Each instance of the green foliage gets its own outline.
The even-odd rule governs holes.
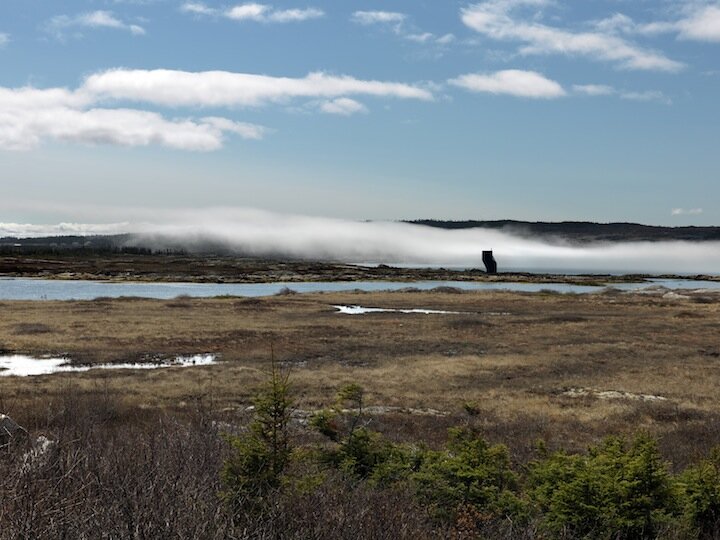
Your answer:
[[[320,455],[324,462],[358,479],[368,479],[373,477],[376,483],[386,483],[397,475],[394,471],[395,465],[404,461],[402,449],[384,439],[380,434],[373,432],[359,425],[363,419],[364,389],[358,384],[347,384],[338,391],[336,401],[332,409],[319,412],[311,419],[310,424],[320,433],[326,436],[334,445],[323,450]]]
[[[476,403],[466,402],[462,405],[464,410],[469,417],[475,417],[479,415],[480,413],[480,409]]]
[[[538,506],[545,527],[554,534],[568,534],[575,538],[598,538],[629,539],[654,538],[661,527],[671,521],[677,510],[677,494],[666,464],[661,460],[655,439],[641,435],[630,445],[620,438],[609,438],[597,447],[591,448],[587,456],[566,454],[561,451],[531,465],[529,496]]]
[[[523,514],[523,506],[515,492],[518,486],[517,476],[512,472],[508,450],[502,445],[489,445],[474,430],[466,428],[450,428],[446,450],[426,452],[418,470],[410,475],[410,479],[420,500],[429,507],[431,514],[439,518],[454,518],[458,509],[462,507],[473,507],[488,519]]]
[[[720,447],[715,447],[711,453],[710,457],[702,461],[695,466],[689,468],[681,475],[680,480],[683,491],[685,503],[685,515],[691,527],[697,530],[701,535],[710,537],[720,529]]]
[[[433,516],[440,519],[454,519],[459,508],[469,506],[477,509],[487,519],[522,514],[523,505],[516,495],[517,479],[511,468],[507,449],[503,446],[490,446],[472,430],[456,427],[449,431],[449,441],[445,450],[435,451],[391,443],[378,434],[360,425],[363,417],[363,388],[354,384],[345,386],[338,392],[336,404],[332,410],[323,411],[312,418],[311,425],[335,444],[320,452],[324,462],[357,479],[366,480],[377,487],[404,483],[416,493],[419,500],[426,505]]]
[[[398,451],[393,444],[386,440],[379,434],[364,428],[357,428],[341,443],[334,455],[334,459],[338,468],[351,475],[359,478],[366,479],[374,475],[378,469],[391,460],[392,455]]]
[[[513,469],[506,446],[489,444],[474,429],[466,427],[451,428],[445,449],[432,450],[419,446],[394,444],[368,428],[363,415],[364,390],[358,385],[348,385],[339,390],[334,408],[319,412],[311,421],[311,425],[328,439],[328,444],[317,449],[313,459],[367,485],[380,488],[399,487],[412,492],[431,517],[458,530],[481,536],[502,524],[512,530],[531,522],[539,525],[537,533],[549,538],[573,538],[621,540],[657,538],[668,531],[681,535],[696,534],[712,538],[720,524],[720,447],[706,460],[687,470],[679,478],[672,475],[659,453],[656,440],[646,435],[639,435],[631,442],[611,436],[584,455],[570,455],[563,452],[548,453],[542,442],[538,443],[539,459],[529,465],[521,480]]]
[[[255,415],[247,433],[239,436],[226,436],[227,440],[232,447],[232,455],[225,461],[221,475],[225,488],[221,495],[230,504],[235,506],[245,504],[252,506],[261,503],[267,492],[281,486],[281,476],[291,457],[291,449],[288,426],[293,408],[293,403],[290,396],[289,373],[280,373],[273,362],[269,380],[255,399]]]
[[[336,415],[333,411],[324,410],[315,414],[310,420],[310,426],[312,427],[320,433],[330,439],[331,441],[338,442],[339,435],[339,428],[336,421]]]

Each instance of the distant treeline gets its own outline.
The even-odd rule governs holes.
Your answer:
[[[141,255],[162,254],[181,255],[186,254],[186,250],[176,248],[159,250],[137,245],[127,245],[132,235],[122,234],[123,235],[69,236],[60,236],[33,238],[20,238],[10,237],[0,238],[0,255],[11,255],[15,254],[30,255],[56,255],[60,254],[69,255],[118,254]]]
[[[410,223],[445,229],[457,229],[480,228],[502,230],[529,237],[555,237],[580,242],[607,241],[621,242],[636,241],[720,241],[720,227],[711,226],[705,227],[696,227],[692,226],[680,227],[653,226],[634,223],[603,223],[570,221],[560,222],[530,222],[511,220],[479,221],[474,220],[454,221],[432,220],[415,220]]]

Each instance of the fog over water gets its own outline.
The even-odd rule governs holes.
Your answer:
[[[448,266],[453,267],[482,267],[481,256],[483,250],[492,249],[501,270],[566,271],[673,273],[720,273],[720,242],[689,242],[685,241],[609,243],[574,245],[559,239],[526,238],[516,231],[480,229],[446,230],[396,222],[362,222],[328,218],[281,214],[249,209],[210,209],[212,210],[166,211],[133,223],[94,225],[64,223],[60,234],[84,234],[116,232],[136,232],[129,244],[159,248],[171,247],[197,251],[211,247],[254,256],[280,256],[307,259],[333,260],[351,263],[375,263]],[[25,226],[15,224],[13,228],[16,234],[24,227],[32,227],[32,236],[39,236],[42,226]],[[0,224],[0,237],[7,228],[7,224]]]

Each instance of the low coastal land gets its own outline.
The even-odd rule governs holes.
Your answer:
[[[642,517],[623,538],[711,539],[720,523],[693,510],[688,482],[720,443],[720,290],[672,290],[656,287],[626,293],[610,287],[591,293],[465,291],[448,286],[420,292],[411,281],[516,281],[587,284],[639,281],[643,276],[486,275],[482,270],[412,269],[164,254],[23,255],[0,258],[2,276],[117,281],[273,282],[387,280],[408,282],[408,289],[390,292],[295,293],[289,288],[274,296],[153,299],[129,297],[86,300],[0,300],[0,357],[61,358],[79,370],[24,377],[0,375],[0,410],[24,428],[9,444],[0,440],[0,461],[7,473],[0,478],[0,538],[97,537],[98,526],[112,538],[285,538],[290,539],[501,538],[575,538],[594,522],[554,525],[554,510],[543,505],[538,471],[583,459],[604,461],[610,455],[630,475],[639,451],[661,479],[652,494],[662,493],[648,530]],[[289,377],[287,421],[282,430],[293,450],[277,484],[264,488],[260,504],[226,475],[233,458],[246,468],[261,401],[273,365]],[[160,369],[126,368],[142,362],[146,368],[166,359],[212,355],[214,364]],[[468,477],[498,483],[463,495]],[[458,455],[458,437],[468,437],[470,452]],[[354,404],[337,400],[349,390],[362,398]],[[358,453],[348,461],[332,461],[349,450]],[[228,492],[240,498],[240,507],[228,506]],[[603,530],[616,531],[619,524],[602,522]],[[357,427],[356,435],[343,435],[344,426]],[[624,486],[601,475],[603,485]]]
[[[143,253],[90,253],[81,251],[76,253],[67,252],[32,254],[0,254],[0,277],[11,277],[78,280],[156,282],[233,283],[374,281],[438,281],[560,283],[580,285],[602,285],[616,283],[638,282],[654,277],[720,281],[720,276],[699,274],[690,276],[637,274],[618,275],[596,274],[574,275],[549,273],[503,272],[493,275],[487,274],[479,261],[479,267],[460,270],[448,268],[412,268],[382,265],[369,266],[332,262],[272,260],[233,256]]]

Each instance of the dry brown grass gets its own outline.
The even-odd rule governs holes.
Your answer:
[[[58,394],[69,381],[88,392],[102,384],[139,407],[190,408],[201,402],[218,409],[246,407],[263,379],[272,348],[277,360],[292,367],[294,386],[303,408],[314,409],[330,404],[338,386],[354,380],[368,389],[368,404],[442,410],[449,416],[389,414],[374,420],[376,427],[396,439],[440,440],[449,422],[461,420],[464,403],[472,403],[478,414],[473,418],[491,439],[509,444],[521,460],[530,457],[535,440],[544,439],[549,446],[578,450],[610,433],[629,433],[643,428],[664,436],[664,447],[681,465],[720,440],[720,429],[712,427],[720,416],[718,353],[720,346],[720,300],[704,294],[702,300],[669,300],[647,295],[571,295],[488,292],[445,292],[345,293],[288,295],[256,299],[235,298],[156,300],[132,299],[56,302],[3,302],[0,308],[0,349],[33,354],[62,353],[79,362],[136,361],[147,356],[218,352],[223,362],[216,366],[150,371],[94,372],[26,378],[0,378],[1,405],[10,413]],[[455,316],[387,313],[358,316],[337,315],[332,303],[395,308],[430,308],[464,312]],[[570,387],[663,396],[666,401],[569,397],[563,393]],[[18,332],[22,328],[49,328],[52,332]]]

